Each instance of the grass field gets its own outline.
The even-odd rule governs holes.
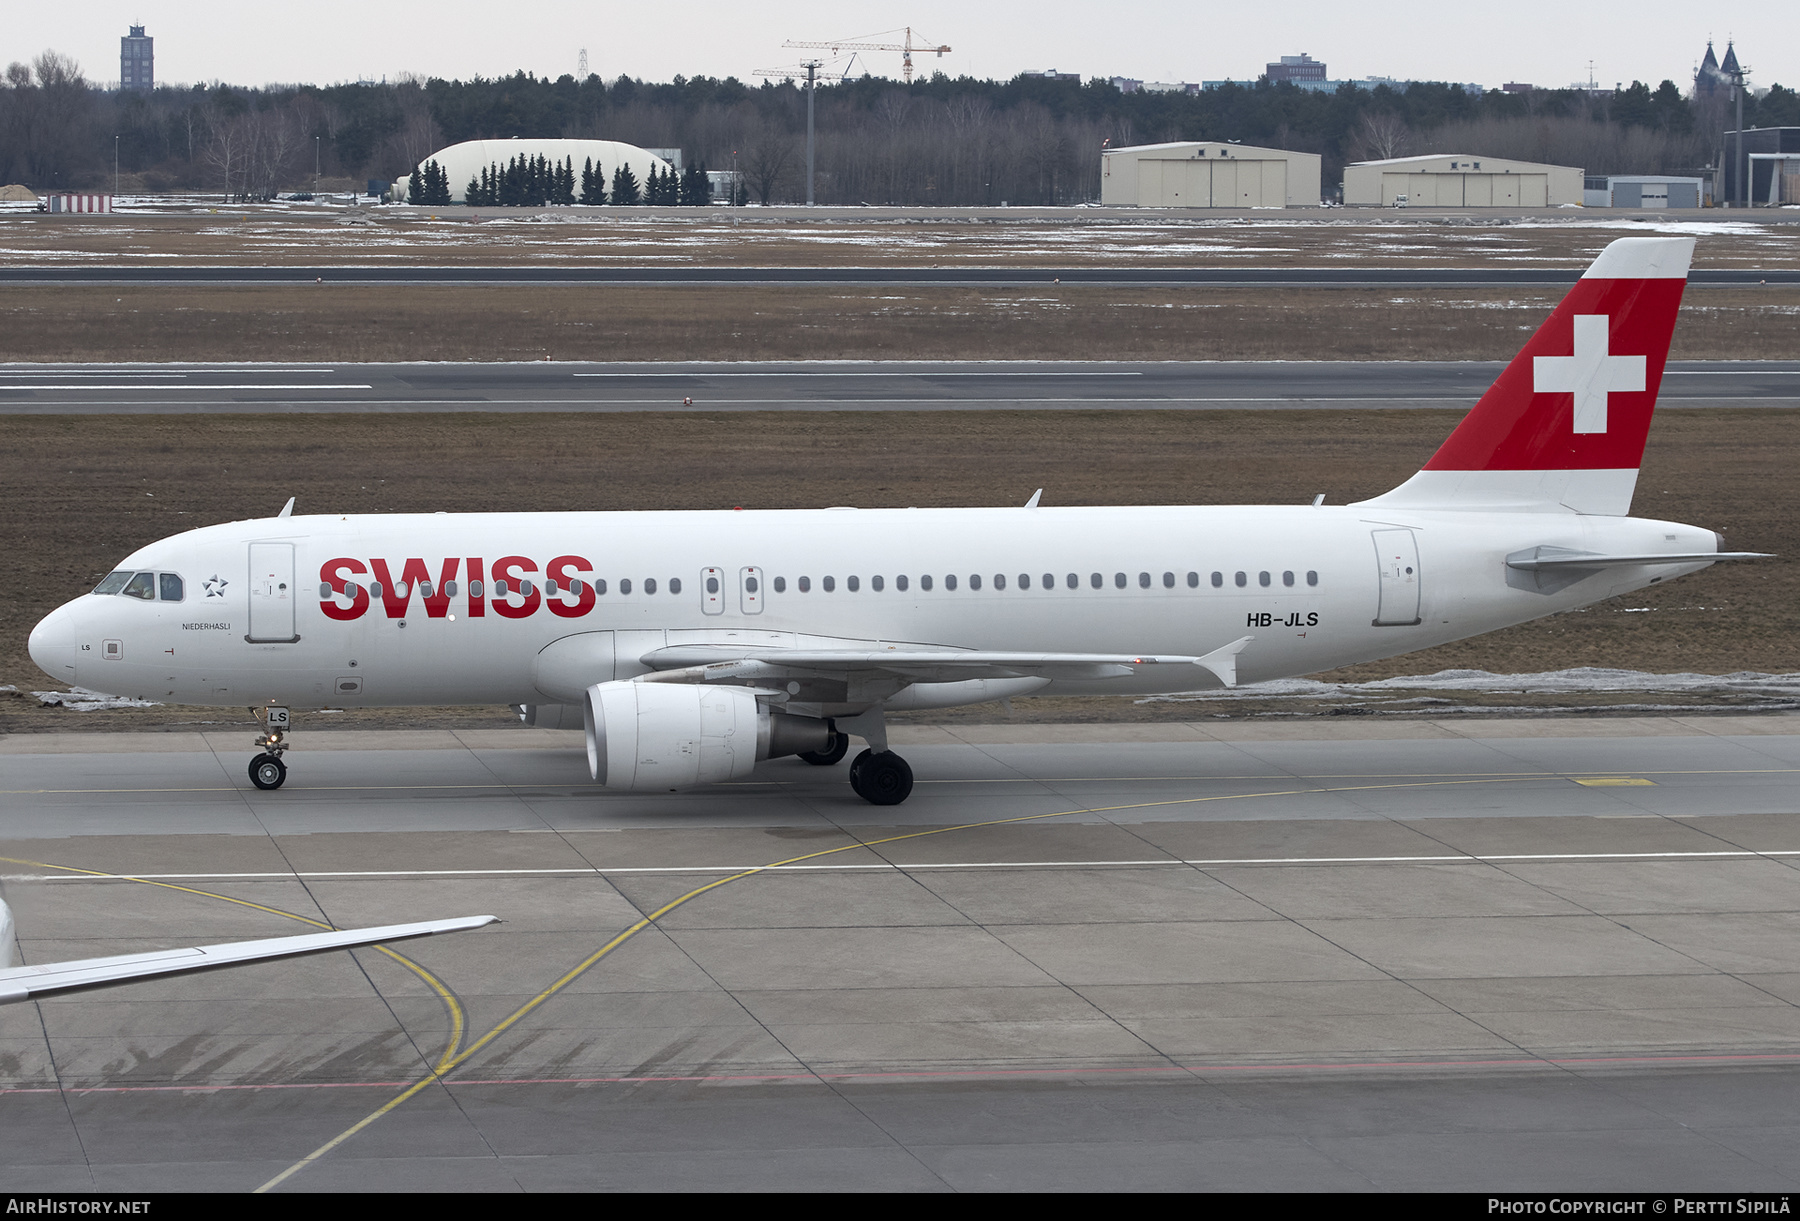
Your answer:
[[[23,652],[28,629],[47,609],[88,588],[132,548],[190,527],[272,513],[292,494],[302,512],[860,506],[1014,505],[1043,485],[1046,504],[1303,503],[1322,491],[1333,504],[1373,495],[1405,479],[1437,446],[1459,417],[1449,410],[1354,412],[760,413],[701,415],[38,417],[0,418],[0,489],[8,508],[1,537],[10,575],[0,595],[0,682],[28,690],[48,685]],[[1464,666],[1506,673],[1598,664],[1656,671],[1800,671],[1800,568],[1787,559],[1718,567],[1615,602],[1333,676],[1362,679]],[[1722,530],[1729,548],[1800,555],[1800,518],[1793,513],[1793,455],[1800,444],[1800,411],[1662,410],[1654,423],[1635,511]],[[194,709],[72,715],[17,696],[0,704],[0,728],[116,727],[195,719]],[[1130,714],[1181,718],[1202,713],[1164,704]],[[699,468],[716,474],[703,484],[690,477]],[[1064,715],[1097,716],[1088,704]]]
[[[95,216],[0,212],[0,264],[67,265],[506,265],[1051,267],[1134,266],[1583,266],[1616,236],[1678,231],[1697,235],[1696,267],[1800,267],[1800,222],[1789,212],[1722,213],[1697,221],[1611,211],[1549,210],[1512,213],[1340,210],[1262,211],[1194,218],[1149,209],[1133,215],[1072,209],[1011,213],[998,209],[950,221],[921,214],[883,217],[840,209],[808,214],[795,210],[444,209],[372,208],[357,214],[368,223],[346,225],[344,209],[274,204],[172,213]]]
[[[1562,295],[1554,290],[1123,288],[1045,284],[1028,288],[614,287],[498,286],[40,286],[0,290],[0,361],[266,361],[822,359],[1507,359]],[[1790,358],[1800,352],[1800,287],[1689,288],[1675,337],[1674,358],[1721,359]]]

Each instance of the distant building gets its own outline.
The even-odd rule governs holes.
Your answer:
[[[1122,93],[1128,94],[1138,91],[1144,83],[1141,79],[1128,78],[1115,76],[1110,79],[1110,83],[1116,87]]]
[[[1800,202],[1800,127],[1771,127],[1724,132],[1725,161],[1722,188],[1718,193],[1718,202],[1728,202],[1734,207],[1744,204],[1755,206]]]
[[[1327,78],[1327,67],[1324,62],[1313,60],[1307,52],[1296,56],[1281,56],[1277,62],[1266,64],[1265,77],[1272,83],[1287,81],[1296,83],[1305,82],[1325,82]]]
[[[1527,94],[1534,91],[1535,87],[1532,83],[1513,82],[1507,82],[1502,87],[1502,91],[1509,94]]]
[[[1332,94],[1347,85],[1357,89],[1368,91],[1384,86],[1397,93],[1405,93],[1414,82],[1376,76],[1346,80],[1289,76],[1280,79],[1270,76],[1264,76],[1271,84],[1285,83],[1303,91]],[[1233,84],[1245,88],[1254,87],[1259,81],[1238,81],[1228,79],[1201,81],[1201,89],[1209,91]],[[1483,87],[1475,83],[1466,83],[1459,86],[1467,93],[1478,95],[1484,92]],[[1303,57],[1282,57],[1284,59],[1307,58]],[[1272,69],[1281,65],[1268,65]]]
[[[153,37],[146,36],[144,25],[132,25],[128,36],[121,38],[120,90],[150,92],[154,87],[154,74]]]
[[[1729,94],[1734,82],[1741,74],[1733,43],[1728,41],[1728,49],[1723,63],[1716,58],[1712,43],[1709,39],[1705,55],[1694,76],[1694,92],[1696,97],[1710,97]]]
[[[1316,206],[1320,200],[1322,158],[1314,154],[1209,141],[1169,143],[1109,149],[1102,152],[1101,203],[1114,206],[1205,208],[1279,208],[1291,206]]]
[[[1403,195],[1409,207],[1543,207],[1582,203],[1585,174],[1578,168],[1461,154],[1429,155],[1355,163],[1344,167],[1344,203],[1349,206],[1394,206]]]
[[[1154,93],[1180,93],[1192,96],[1197,94],[1201,91],[1201,87],[1198,83],[1184,82],[1143,82],[1140,87],[1143,92]]]
[[[1592,207],[1657,209],[1701,207],[1704,197],[1704,184],[1702,178],[1649,175],[1588,176],[1584,188],[1584,206]]]
[[[1079,82],[1081,78],[1080,73],[1064,73],[1052,68],[1041,71],[1026,71],[1020,74],[1024,76],[1061,81],[1070,81]]]

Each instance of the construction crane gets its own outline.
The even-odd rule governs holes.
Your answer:
[[[841,51],[903,51],[903,76],[906,83],[911,83],[913,72],[912,56],[915,51],[933,53],[940,57],[953,49],[948,45],[927,45],[915,42],[913,28],[905,27],[903,44],[872,41],[862,41],[902,32],[898,30],[886,31],[871,35],[856,36],[852,39],[833,42],[801,41],[789,40],[782,45],[792,48],[829,50],[835,58]]]

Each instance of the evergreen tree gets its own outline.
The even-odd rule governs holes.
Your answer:
[[[711,185],[704,164],[691,167],[683,173],[681,181],[681,196],[679,202],[685,206],[707,206],[712,202]]]
[[[585,205],[604,205],[606,201],[606,181],[603,169],[595,167],[590,157],[583,171],[581,194],[579,202]]]
[[[634,174],[628,165],[622,164],[614,173],[612,185],[611,196],[613,204],[621,206],[633,206],[642,202],[639,185]]]
[[[481,196],[482,188],[477,178],[472,176],[464,192],[464,202],[469,205],[474,206],[480,205],[482,201]]]

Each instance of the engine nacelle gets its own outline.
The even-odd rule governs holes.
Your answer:
[[[586,737],[591,774],[597,782],[609,788],[632,791],[661,791],[740,778],[749,775],[758,760],[805,751],[825,751],[831,746],[832,730],[827,721],[776,713],[759,705],[755,692],[739,687],[650,682],[610,681],[587,688],[584,701]]]

